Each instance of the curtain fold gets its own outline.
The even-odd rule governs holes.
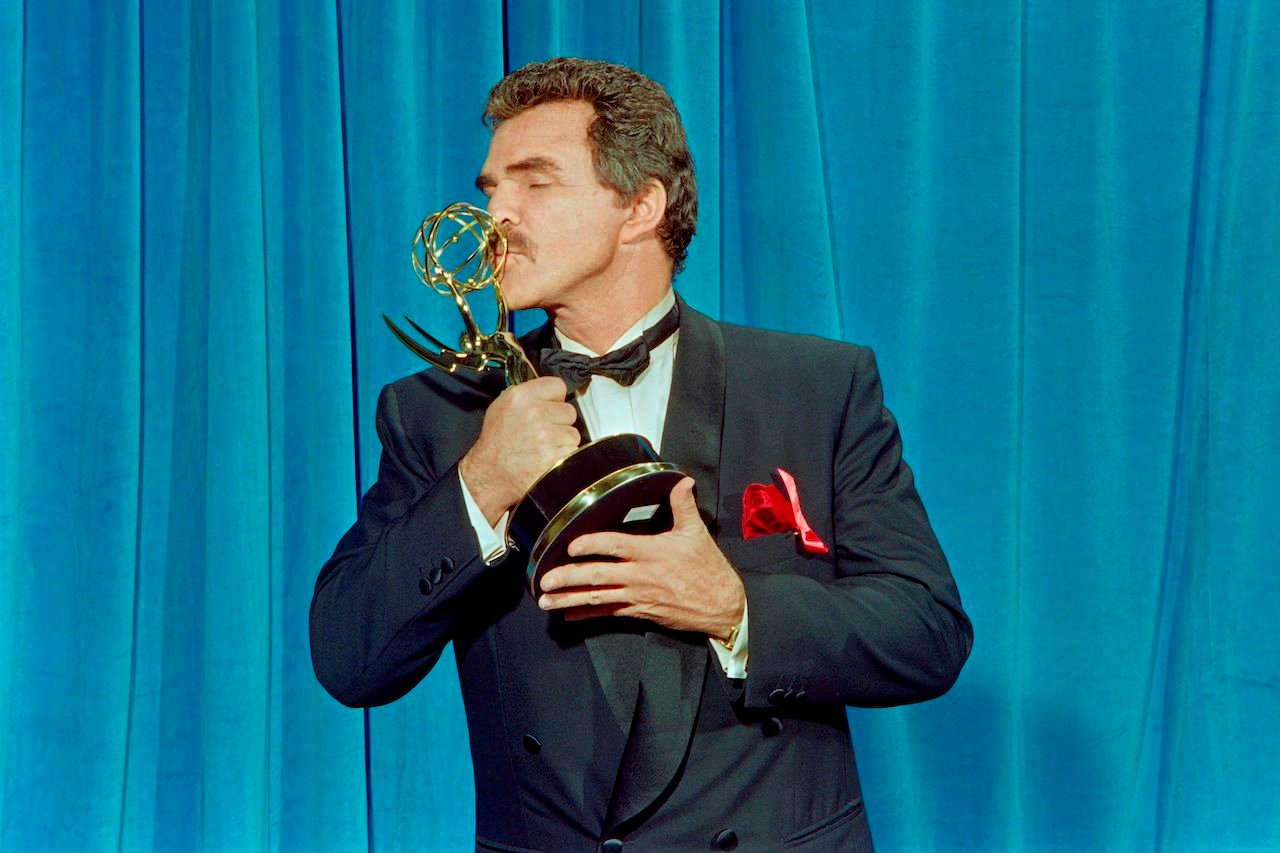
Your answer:
[[[379,450],[371,416],[381,386],[422,366],[387,333],[380,316],[405,314],[447,340],[457,312],[413,278],[408,249],[421,218],[454,199],[479,200],[472,183],[489,139],[479,117],[487,90],[507,69],[562,53],[636,65],[669,88],[687,124],[701,188],[699,231],[676,286],[694,306],[726,320],[871,344],[923,495],[976,627],[977,645],[959,684],[945,698],[915,707],[850,712],[874,835],[883,849],[1265,849],[1279,843],[1280,683],[1275,636],[1280,394],[1280,8],[1274,0],[958,4],[776,0],[753,2],[398,2],[125,3],[60,0],[0,6],[0,849],[472,849],[474,797],[465,720],[451,654],[403,701],[364,712],[339,707],[311,675],[306,619],[313,580],[376,474]]]

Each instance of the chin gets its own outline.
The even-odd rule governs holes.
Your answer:
[[[524,310],[536,306],[533,301],[529,298],[529,294],[521,288],[518,284],[510,283],[504,283],[502,292],[504,301],[508,309],[513,311],[520,310]]]
[[[539,282],[531,277],[523,277],[519,275],[509,275],[502,284],[504,300],[509,310],[545,309],[554,290]]]

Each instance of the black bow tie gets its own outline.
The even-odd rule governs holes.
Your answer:
[[[660,345],[678,329],[678,303],[655,324],[644,331],[640,338],[627,345],[611,351],[602,356],[594,357],[572,352],[556,347],[540,350],[540,376],[558,376],[564,380],[571,395],[585,384],[593,374],[606,376],[624,386],[630,386],[648,366],[650,361],[650,350]]]

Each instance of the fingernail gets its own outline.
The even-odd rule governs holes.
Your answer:
[[[550,608],[550,598],[544,595],[538,599],[538,606],[542,609],[546,610]]]

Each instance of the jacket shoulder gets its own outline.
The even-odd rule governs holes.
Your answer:
[[[837,383],[846,388],[849,378],[874,368],[874,355],[867,346],[810,335],[755,328],[720,322],[726,353],[726,361],[731,367],[740,366],[756,376],[770,378],[790,384],[811,381],[827,386]]]
[[[462,370],[453,373],[434,367],[428,368],[389,383],[382,390],[382,398],[392,397],[401,408],[422,405],[452,405],[463,410],[486,407],[502,389],[504,384],[501,376],[493,373],[478,373]]]

